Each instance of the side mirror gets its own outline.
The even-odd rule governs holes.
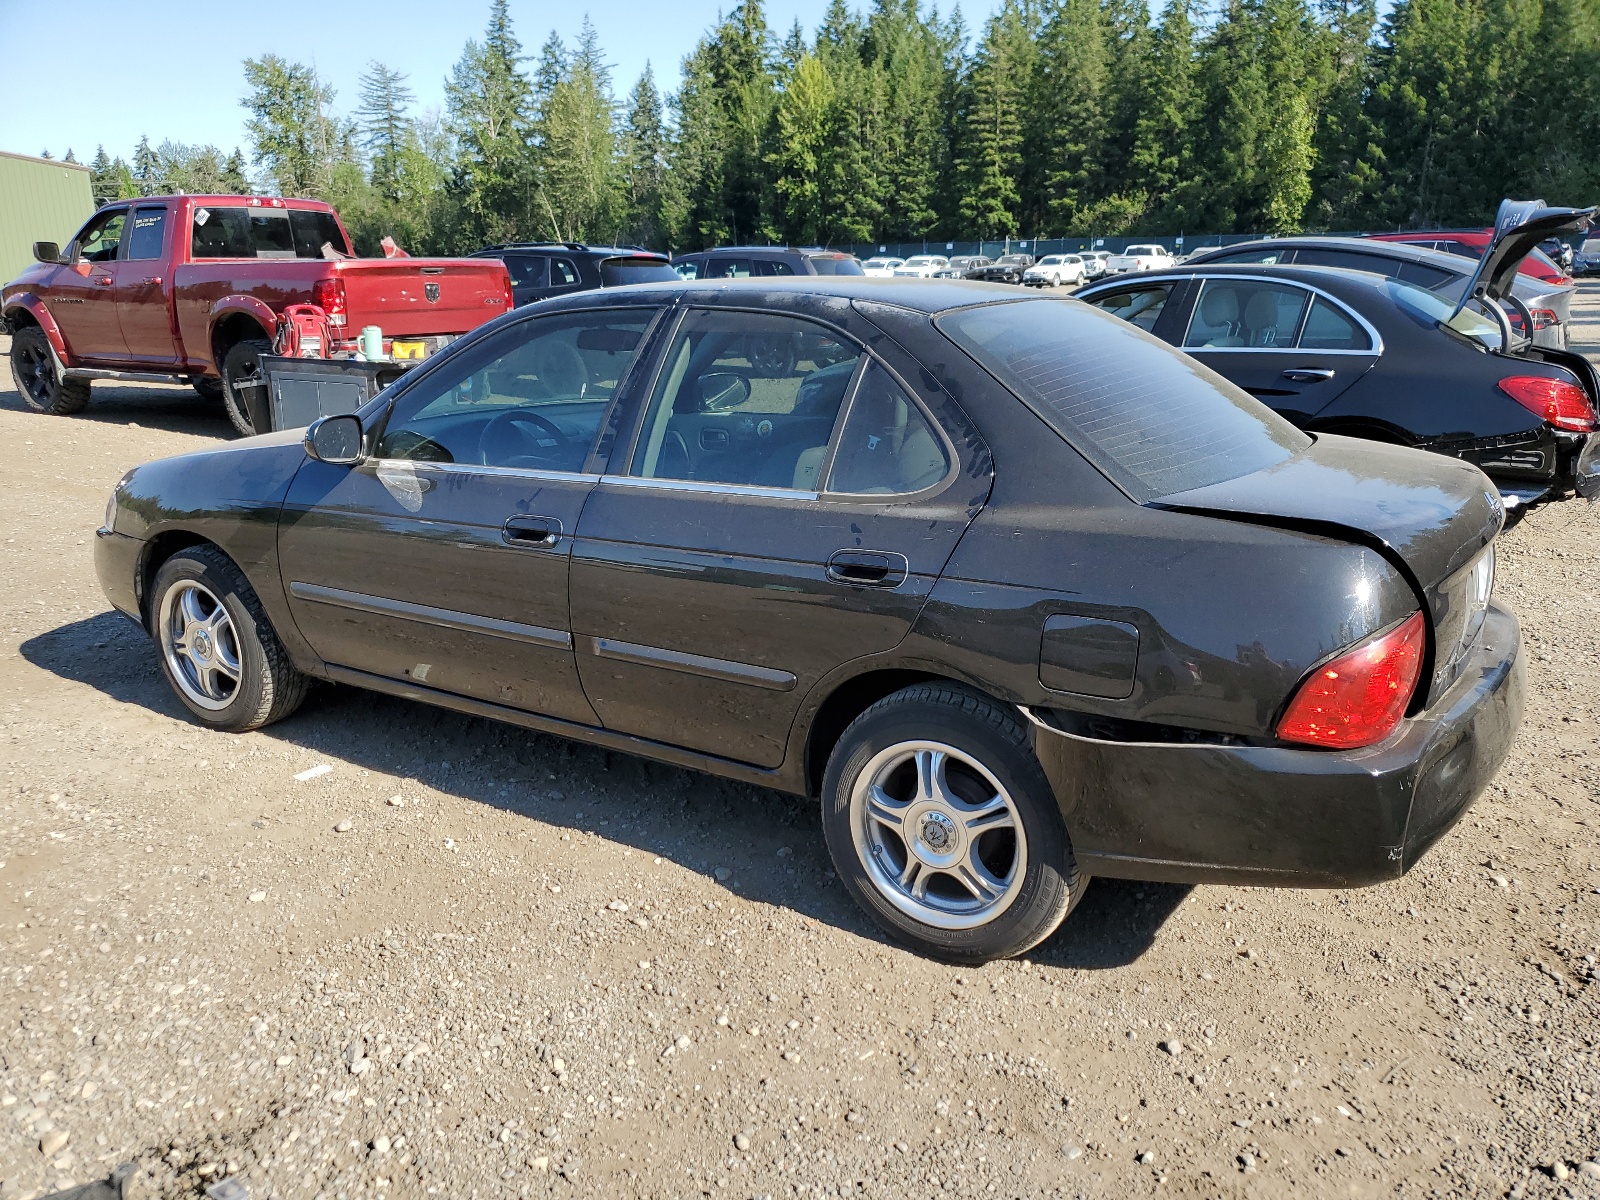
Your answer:
[[[362,423],[355,414],[337,414],[320,418],[308,427],[304,440],[304,447],[310,457],[331,465],[353,466],[359,464],[364,458]]]
[[[53,265],[59,263],[61,259],[60,247],[57,243],[46,241],[35,241],[33,245],[32,252],[36,261]]]
[[[704,411],[724,411],[738,407],[749,399],[751,394],[751,384],[745,376],[730,372],[719,372],[698,377],[697,383],[698,395]]]

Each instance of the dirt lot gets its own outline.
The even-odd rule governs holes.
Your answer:
[[[137,1159],[136,1197],[197,1195],[232,1174],[256,1197],[1105,1196],[1600,1196],[1600,1038],[1597,722],[1600,718],[1600,551],[1594,510],[1574,501],[1537,510],[1502,539],[1498,593],[1524,620],[1534,687],[1526,723],[1508,766],[1467,818],[1403,882],[1344,894],[1096,882],[1068,926],[1029,960],[958,970],[913,957],[877,937],[834,880],[811,805],[393,699],[328,686],[288,722],[244,737],[209,733],[185,721],[140,631],[107,609],[93,577],[89,547],[112,484],[131,465],[226,438],[224,415],[181,388],[97,387],[82,418],[27,415],[6,379],[0,413],[0,1198],[35,1198]],[[1582,297],[1588,338],[1600,340],[1600,286]]]

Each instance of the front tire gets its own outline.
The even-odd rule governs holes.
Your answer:
[[[227,413],[236,430],[243,436],[253,436],[259,432],[253,423],[247,397],[255,389],[265,387],[262,378],[261,357],[271,352],[271,343],[263,339],[246,339],[236,343],[228,349],[221,365],[222,395]]]
[[[205,376],[197,376],[191,381],[193,389],[204,400],[208,402],[217,402],[224,400],[224,389],[221,379]]]
[[[311,681],[291,664],[254,590],[238,567],[216,547],[207,545],[182,550],[161,566],[151,588],[149,622],[166,679],[195,720],[216,730],[240,732],[258,728],[288,716],[302,703]]]
[[[1089,880],[1078,870],[1057,803],[1030,746],[1026,729],[1015,711],[965,687],[925,683],[904,689],[871,706],[849,726],[830,755],[822,790],[824,832],[838,873],[853,897],[888,934],[923,954],[953,962],[976,963],[1022,954],[1050,936],[1080,899]]]
[[[52,415],[71,415],[82,411],[90,400],[90,384],[88,380],[63,379],[58,372],[52,350],[43,330],[35,326],[26,326],[13,334],[10,358],[13,379],[24,404],[32,411]]]

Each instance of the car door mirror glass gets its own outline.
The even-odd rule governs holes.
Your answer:
[[[337,414],[319,419],[308,428],[304,442],[307,453],[319,461],[332,465],[350,466],[358,464],[363,458],[363,431],[360,418],[352,414]]]
[[[33,245],[33,256],[37,262],[49,264],[58,264],[61,257],[60,247],[57,243],[46,241],[35,241]]]
[[[748,378],[739,374],[723,372],[699,376],[696,386],[702,409],[708,412],[720,412],[740,407],[751,398],[751,385]]]

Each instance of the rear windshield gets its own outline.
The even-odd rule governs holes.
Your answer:
[[[1235,478],[1273,466],[1310,446],[1309,438],[1238,387],[1144,331],[1092,307],[1070,300],[1039,299],[956,310],[937,319],[940,330],[993,374],[1059,434],[1138,500],[1147,500]]]
[[[613,287],[631,284],[658,282],[678,282],[682,278],[669,262],[651,257],[634,258],[615,258],[602,260],[600,266],[602,287]]]
[[[322,244],[329,243],[340,253],[349,254],[350,249],[333,214],[322,210],[293,210],[232,206],[226,207],[197,207],[194,211],[191,258],[322,258]]]
[[[846,255],[811,255],[807,257],[817,275],[860,276],[864,274],[862,265],[855,257]]]
[[[1491,350],[1501,350],[1503,338],[1500,324],[1484,311],[1481,304],[1475,301],[1455,313],[1456,303],[1459,297],[1451,298],[1398,281],[1387,281],[1382,286],[1389,296],[1404,312],[1427,327],[1439,326],[1450,330]]]

